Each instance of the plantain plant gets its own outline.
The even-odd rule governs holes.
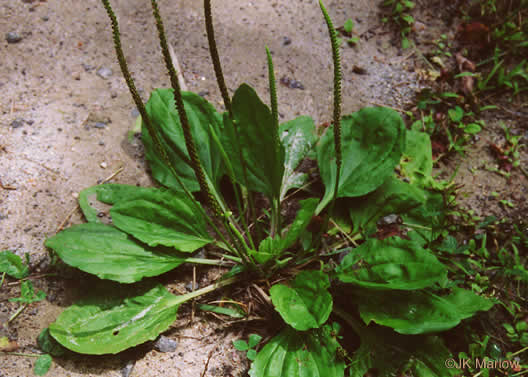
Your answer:
[[[274,284],[269,290],[271,302],[284,321],[280,330],[257,354],[249,372],[252,377],[319,375],[329,377],[362,376],[373,367],[384,377],[398,371],[412,370],[415,376],[452,376],[451,370],[444,369],[444,361],[450,354],[437,333],[452,328],[478,311],[490,309],[492,302],[460,287],[448,279],[446,266],[437,259],[430,248],[442,234],[446,202],[432,176],[431,144],[427,133],[406,129],[401,117],[392,110],[380,107],[366,108],[341,118],[341,71],[337,35],[324,5],[319,3],[329,30],[334,62],[334,113],[332,125],[318,138],[314,121],[305,115],[279,125],[277,95],[271,53],[267,50],[271,110],[248,84],[242,84],[231,98],[227,92],[214,35],[210,0],[204,0],[206,28],[212,61],[226,111],[220,112],[198,94],[181,91],[169,50],[157,1],[150,0],[172,89],[155,89],[145,105],[137,92],[122,52],[118,22],[108,0],[102,0],[112,24],[117,59],[142,119],[142,138],[153,177],[162,187],[141,187],[119,184],[102,184],[82,190],[78,201],[88,223],[71,226],[45,242],[66,263],[110,283],[65,310],[49,328],[50,335],[69,350],[85,354],[114,354],[157,337],[175,321],[180,304],[229,285],[275,280],[277,276],[293,277],[285,283]],[[232,267],[221,279],[206,287],[177,297],[152,278],[186,263]],[[324,193],[307,192],[308,174],[298,169],[302,161],[312,156],[316,159]],[[98,201],[111,205],[111,224],[103,224],[92,204],[94,194]],[[346,352],[339,341],[354,334],[361,340],[358,350]],[[283,204],[287,201],[299,201],[294,219],[282,217]],[[223,258],[217,259],[196,256],[202,247]],[[395,214],[399,221],[388,227],[379,224]],[[256,200],[268,203],[269,209],[257,207]],[[293,188],[305,194],[287,195]]]

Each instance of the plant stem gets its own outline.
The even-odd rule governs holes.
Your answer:
[[[0,288],[2,287],[5,279],[6,273],[5,271],[2,275],[2,277],[0,283]]]
[[[336,306],[334,306],[332,311],[338,316],[342,318],[356,333],[356,334],[361,335],[363,331],[362,329],[363,325],[356,319],[348,313]]]
[[[227,245],[230,245],[213,221],[208,217],[205,211],[199,204],[180,179],[176,170],[169,158],[160,140],[159,135],[151,122],[144,105],[137,91],[133,80],[129,71],[123,51],[120,39],[120,33],[117,19],[108,0],[101,0],[111,21],[113,32],[114,45],[119,64],[127,85],[144,123],[153,141],[155,149],[162,159],[167,165],[171,173],[175,178],[187,196],[204,217],[215,232]]]
[[[204,12],[205,18],[206,30],[208,41],[209,49],[218,85],[227,111],[228,111],[230,118],[233,118],[233,116],[230,98],[228,93],[223,74],[214,34],[214,29],[212,17],[211,4],[211,0],[204,0]]]
[[[266,49],[269,79],[270,97],[271,109],[273,121],[271,132],[273,137],[274,151],[277,159],[279,159],[280,151],[279,127],[278,103],[277,96],[276,83],[271,52],[267,46]],[[272,200],[272,218],[271,237],[273,238],[279,231],[281,225],[280,208],[280,188],[279,191],[276,195],[276,199]]]
[[[231,266],[232,264],[228,262],[221,260],[214,260],[202,258],[186,258],[185,261],[189,263],[218,266]]]
[[[152,9],[158,31],[160,43],[164,59],[174,93],[175,102],[183,132],[186,146],[191,162],[191,164],[199,184],[202,193],[207,199],[209,205],[217,218],[221,219],[223,215],[220,209],[218,202],[212,194],[206,180],[204,171],[196,149],[190,126],[184,106],[183,100],[179,83],[169,51],[164,28],[156,0],[151,0]]]
[[[1,352],[2,354],[14,356],[32,357],[39,357],[45,354],[29,354],[25,353],[11,352]]]
[[[18,317],[23,311],[27,308],[28,304],[22,304],[24,305],[20,306],[18,310],[8,319],[7,324],[8,324]]]
[[[184,295],[174,297],[167,302],[167,307],[179,305],[185,302],[214,291],[218,289],[232,284],[238,281],[240,278],[236,276],[228,278],[214,283],[208,286],[192,292],[190,292]]]

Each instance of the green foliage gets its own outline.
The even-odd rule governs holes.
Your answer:
[[[157,337],[172,324],[182,303],[236,282],[255,284],[264,280],[277,282],[269,290],[270,300],[286,326],[257,353],[256,348],[262,337],[252,334],[248,341],[236,340],[233,345],[253,361],[249,374],[253,377],[344,376],[346,361],[350,361],[349,375],[359,376],[375,365],[383,376],[405,368],[418,376],[441,376],[439,360],[449,354],[439,337],[401,335],[445,331],[493,304],[489,300],[457,287],[458,283],[448,280],[447,267],[430,250],[443,230],[446,206],[442,191],[446,186],[431,178],[433,164],[430,136],[416,128],[408,131],[398,113],[387,108],[367,108],[341,118],[341,71],[336,33],[327,10],[320,4],[331,38],[334,64],[334,124],[318,139],[313,120],[305,115],[280,125],[272,60],[268,50],[271,110],[248,84],[243,84],[228,98],[214,40],[210,2],[205,0],[206,26],[213,62],[227,111],[221,113],[199,95],[180,91],[170,59],[157,2],[151,0],[162,47],[173,89],[155,89],[146,105],[140,103],[143,126],[142,136],[153,177],[166,188],[144,188],[108,183],[82,190],[78,201],[88,223],[74,226],[48,239],[45,243],[67,264],[103,279],[100,288],[65,310],[38,342],[51,356],[63,351],[54,341],[72,351],[89,354],[117,353]],[[234,268],[215,284],[181,296],[174,296],[162,286],[139,280],[160,275],[188,262],[230,266]],[[339,324],[328,322],[332,311],[349,324],[361,339],[360,348],[350,356],[338,343]],[[304,160],[315,155],[324,191],[322,198],[307,192],[296,194],[310,184],[307,170],[298,171]],[[102,0],[111,18],[118,59],[135,101],[137,93],[122,53],[116,19],[107,0]],[[192,252],[215,246],[223,252],[222,260],[193,257]],[[400,219],[388,236],[380,236],[380,220],[389,214]],[[198,305],[200,309],[237,317],[245,315],[238,308]],[[389,1],[403,21],[412,24],[406,12],[414,6],[412,2]],[[93,201],[97,200],[110,205],[111,225],[103,224]],[[462,124],[467,114],[456,107],[446,114],[453,123]],[[353,244],[337,269],[332,256]],[[315,261],[321,264],[319,269],[303,270]],[[345,312],[336,304],[345,300],[350,303]],[[388,334],[390,341],[386,346],[380,334]],[[351,32],[354,24],[346,22],[345,32]],[[284,209],[292,210],[288,218],[283,218]],[[344,224],[331,230],[328,224]],[[275,280],[279,274],[291,280]],[[466,133],[474,132],[464,123]]]
[[[101,292],[96,292],[90,297],[81,300],[64,311],[50,327],[50,334],[62,345],[76,352],[99,355],[111,353],[113,354],[155,338],[175,321],[179,304],[175,296],[171,294],[162,286],[158,285],[153,288],[131,293],[121,287],[101,296]]]
[[[42,376],[46,374],[49,370],[51,368],[52,362],[53,360],[51,356],[47,354],[40,356],[35,363],[34,368],[34,374],[38,376]]]
[[[412,27],[415,21],[410,12],[415,7],[415,3],[413,1],[405,0],[384,0],[381,5],[383,7],[388,9],[388,16],[383,18],[383,22],[388,22],[389,20],[397,26],[399,30],[401,38],[401,45],[403,49],[409,48],[411,44],[408,38],[409,34],[411,33]]]
[[[339,279],[343,282],[352,284],[364,288],[383,290],[415,290],[429,287],[435,284],[444,282],[447,276],[446,267],[429,251],[423,249],[413,242],[397,238],[390,238],[385,240],[370,239],[366,242],[349,253],[343,260],[337,271]],[[382,296],[387,293],[382,292]]]
[[[247,342],[243,340],[237,340],[233,341],[234,348],[240,351],[247,351],[246,356],[250,361],[254,361],[257,355],[257,351],[254,349],[262,339],[261,335],[255,334],[250,334]]]
[[[52,248],[64,262],[71,266],[75,267],[104,279],[108,279],[123,283],[135,283],[145,277],[156,276],[173,269],[185,262],[185,258],[177,254],[146,247],[134,241],[125,233],[113,227],[102,224],[88,223],[74,226],[63,231],[46,241],[46,246]]]
[[[288,327],[283,330],[276,336],[270,340],[258,354],[249,371],[250,377],[300,377],[309,375],[331,377],[344,377],[345,362],[337,354],[340,345],[332,334],[335,330],[328,324],[323,328],[300,333]]]
[[[32,282],[28,280],[21,282],[20,291],[20,296],[15,298],[10,298],[9,301],[12,302],[18,302],[22,304],[29,304],[40,301],[44,300],[46,296],[45,292],[41,291],[35,292]]]
[[[362,196],[373,191],[392,175],[394,168],[400,160],[405,140],[405,129],[402,119],[395,111],[385,108],[365,108],[355,113],[344,117],[342,123],[343,165],[337,191],[337,198]],[[317,210],[318,213],[329,203],[335,190],[337,169],[334,164],[330,163],[336,160],[334,141],[329,128],[317,145],[317,159],[322,180],[326,189],[325,194]]]
[[[18,279],[22,279],[28,276],[29,270],[27,266],[23,264],[22,259],[17,255],[10,251],[5,251],[0,252],[0,273],[4,273],[13,278]]]
[[[270,288],[271,299],[275,308],[280,314],[286,323],[297,330],[302,331],[321,327],[327,320],[332,310],[332,297],[328,290],[330,283],[327,275],[320,271],[302,271],[296,277],[289,287],[278,283]]]

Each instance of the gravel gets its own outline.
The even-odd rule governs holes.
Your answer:
[[[178,341],[174,340],[162,335],[155,341],[154,345],[154,349],[158,350],[157,351],[166,353],[167,352],[174,352],[178,345]]]
[[[98,76],[104,79],[107,79],[112,76],[113,72],[110,68],[105,67],[101,67],[101,68],[96,71],[98,72],[96,72]]]
[[[21,35],[16,32],[8,32],[5,34],[5,38],[8,43],[13,44],[20,42],[23,39]]]

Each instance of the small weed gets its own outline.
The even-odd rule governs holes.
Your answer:
[[[408,37],[412,30],[412,27],[415,21],[410,12],[415,6],[414,1],[404,0],[385,0],[381,6],[389,9],[387,17],[382,18],[382,22],[386,23],[390,21],[398,27],[401,39],[401,47],[404,49],[411,47],[411,43]]]
[[[234,347],[239,351],[247,351],[246,355],[249,360],[253,362],[256,358],[257,354],[255,347],[259,344],[262,339],[262,336],[255,334],[250,334],[247,342],[244,340],[234,340],[233,343]]]

